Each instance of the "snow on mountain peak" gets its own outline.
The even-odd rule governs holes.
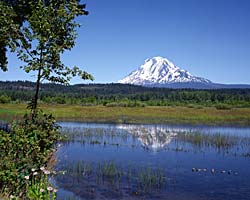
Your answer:
[[[151,85],[158,84],[179,83],[186,83],[190,82],[197,83],[212,83],[209,80],[191,75],[188,71],[181,69],[173,64],[173,63],[166,58],[165,58],[159,56],[147,59],[146,59],[144,64],[139,67],[139,68],[118,82],[121,83],[125,83],[139,85]]]

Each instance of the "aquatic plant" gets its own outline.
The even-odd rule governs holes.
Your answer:
[[[97,144],[101,144],[101,142],[97,140],[94,140],[90,141],[90,144],[94,145]]]
[[[94,182],[101,187],[112,187],[108,190],[111,191],[122,193],[122,188],[128,187],[133,188],[137,188],[140,190],[140,194],[144,194],[149,192],[153,190],[158,190],[162,189],[164,185],[166,180],[164,171],[160,169],[156,169],[151,167],[138,167],[130,165],[124,166],[119,165],[114,162],[116,161],[105,161],[97,163],[86,163],[84,160],[72,163],[70,162],[60,164],[61,169],[67,172],[64,174],[57,174],[56,179],[60,185],[60,180],[66,183],[72,182],[68,188],[75,188],[74,184],[83,184],[86,188]],[[63,187],[68,187],[65,183]]]
[[[163,187],[165,179],[165,178],[164,174],[162,170],[153,170],[152,168],[148,167],[147,168],[141,169],[138,176],[139,178],[139,183],[141,190],[142,188],[144,192],[150,191],[153,188],[159,188]]]
[[[123,146],[127,145],[131,146],[131,140],[133,143],[132,142],[133,147],[135,147],[136,139],[132,140],[130,139],[134,137],[127,132],[122,130],[123,131],[113,128],[76,128],[78,129],[66,127],[68,128],[62,128],[62,138],[61,142],[66,143],[75,142],[84,144],[97,145],[102,145],[107,146],[105,145],[118,146],[116,147],[123,145]]]
[[[199,147],[214,147],[218,149],[227,149],[232,147],[241,142],[241,139],[240,138],[236,136],[226,135],[218,134],[220,133],[214,134],[204,134],[200,132],[188,132],[182,133],[184,132],[179,132],[176,137],[176,139],[182,141],[187,142]]]

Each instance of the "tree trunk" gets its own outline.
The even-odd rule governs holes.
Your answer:
[[[37,79],[36,84],[36,90],[34,98],[32,104],[32,110],[35,111],[37,110],[37,105],[39,93],[40,86],[41,74],[41,66],[38,71]]]
[[[40,55],[40,65],[38,71],[37,79],[36,84],[36,88],[35,95],[33,99],[31,108],[32,110],[32,117],[33,119],[36,115],[37,111],[37,104],[39,95],[40,83],[41,79],[41,75],[43,64],[43,48],[41,48]]]

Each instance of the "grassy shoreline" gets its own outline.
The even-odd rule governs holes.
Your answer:
[[[48,113],[53,113],[53,116],[59,121],[72,121],[89,122],[112,123],[134,123],[171,124],[187,124],[220,125],[247,126],[250,126],[250,108],[234,108],[227,110],[219,110],[212,107],[195,108],[176,106],[178,107],[172,107],[168,106],[164,107],[159,106],[137,107],[116,107],[94,106],[65,105],[57,104],[43,104],[39,107]],[[26,111],[26,104],[0,104],[0,120],[10,120],[21,117]]]

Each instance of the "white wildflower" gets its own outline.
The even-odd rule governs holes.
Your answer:
[[[50,171],[46,170],[42,171],[45,172],[43,173],[47,175],[50,174]]]
[[[28,175],[24,177],[26,180],[29,180],[29,176]]]
[[[44,191],[44,189],[41,188],[40,191],[42,194]]]
[[[53,189],[53,188],[49,186],[50,187],[47,187],[48,192],[49,191],[52,191]]]
[[[37,172],[35,172],[34,171],[33,176],[35,176],[39,173]]]
[[[14,199],[14,196],[12,195],[10,195],[10,199]]]
[[[45,167],[43,166],[39,168],[41,169],[39,170],[44,171],[45,169]]]
[[[30,170],[33,172],[36,170],[33,168]]]
[[[58,190],[57,189],[53,189],[53,191],[55,194]]]

